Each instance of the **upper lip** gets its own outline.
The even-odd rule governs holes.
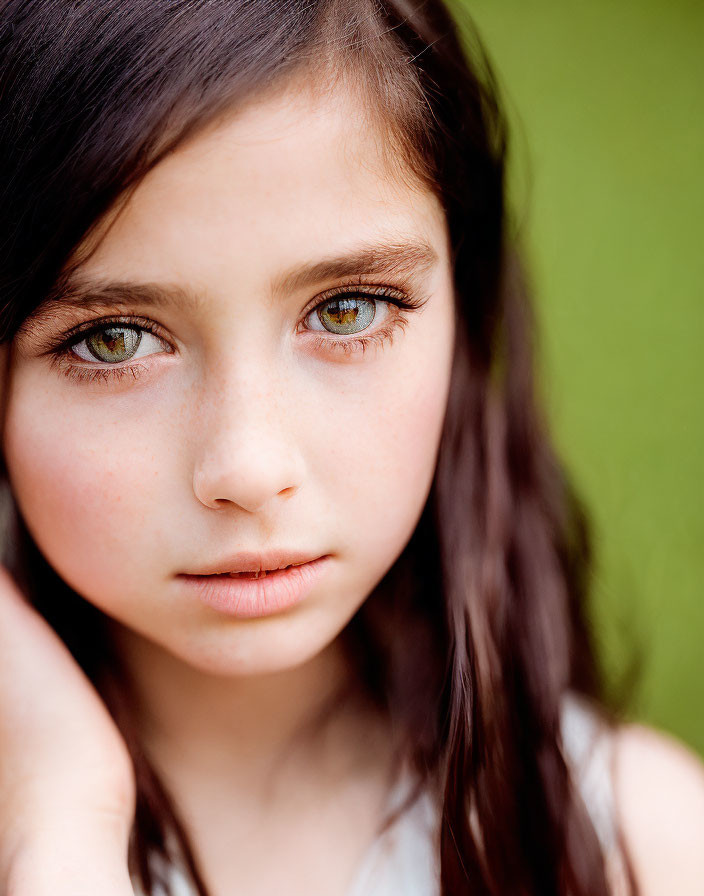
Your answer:
[[[322,555],[307,551],[291,550],[278,550],[265,553],[249,552],[241,552],[206,566],[195,572],[185,573],[189,575],[213,575],[238,572],[254,572],[271,571],[291,565],[299,565],[316,559]]]

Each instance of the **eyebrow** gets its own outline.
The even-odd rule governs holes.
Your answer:
[[[343,255],[327,258],[290,269],[274,279],[271,285],[272,295],[276,298],[328,281],[358,276],[405,277],[413,274],[420,275],[427,274],[438,262],[438,254],[426,240],[414,239],[400,241],[388,241],[362,245]],[[44,299],[35,312],[34,317],[43,316],[60,307],[74,307],[97,308],[119,305],[138,304],[156,307],[173,307],[197,309],[202,305],[203,295],[179,285],[167,283],[120,281],[111,281],[84,276],[78,269]]]

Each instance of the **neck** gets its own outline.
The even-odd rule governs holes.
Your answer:
[[[134,697],[137,733],[142,746],[153,764],[172,784],[196,779],[201,788],[207,779],[217,786],[236,788],[238,794],[249,793],[253,798],[271,787],[273,778],[288,778],[305,768],[307,780],[313,768],[322,786],[352,773],[379,756],[379,745],[388,739],[384,721],[360,692],[338,639],[310,660],[293,669],[244,677],[223,677],[199,670],[131,631],[117,627],[116,640]],[[313,724],[320,716],[322,724]]]

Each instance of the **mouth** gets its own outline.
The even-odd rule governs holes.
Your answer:
[[[305,599],[308,594],[327,574],[331,561],[330,555],[324,555],[310,560],[297,559],[293,562],[277,567],[232,571],[189,574],[180,574],[178,578],[186,590],[212,609],[224,614],[245,619],[275,615],[293,607]]]
[[[223,558],[210,564],[186,571],[182,575],[196,576],[210,579],[221,578],[235,578],[252,579],[276,576],[286,571],[310,564],[321,558],[322,554],[293,549],[276,549],[265,552],[243,551]]]
[[[210,574],[209,578],[240,578],[255,579],[274,576],[292,568],[305,565],[311,561],[303,561],[299,563],[294,563],[273,569],[264,569],[257,571],[225,572],[227,573]]]

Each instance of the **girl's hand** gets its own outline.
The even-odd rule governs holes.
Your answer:
[[[126,745],[99,695],[54,631],[24,598],[7,570],[0,564],[0,893],[34,894],[46,892],[89,893],[93,881],[102,885],[96,892],[111,893],[132,892],[125,886],[127,845],[135,809],[135,784],[132,764]]]

